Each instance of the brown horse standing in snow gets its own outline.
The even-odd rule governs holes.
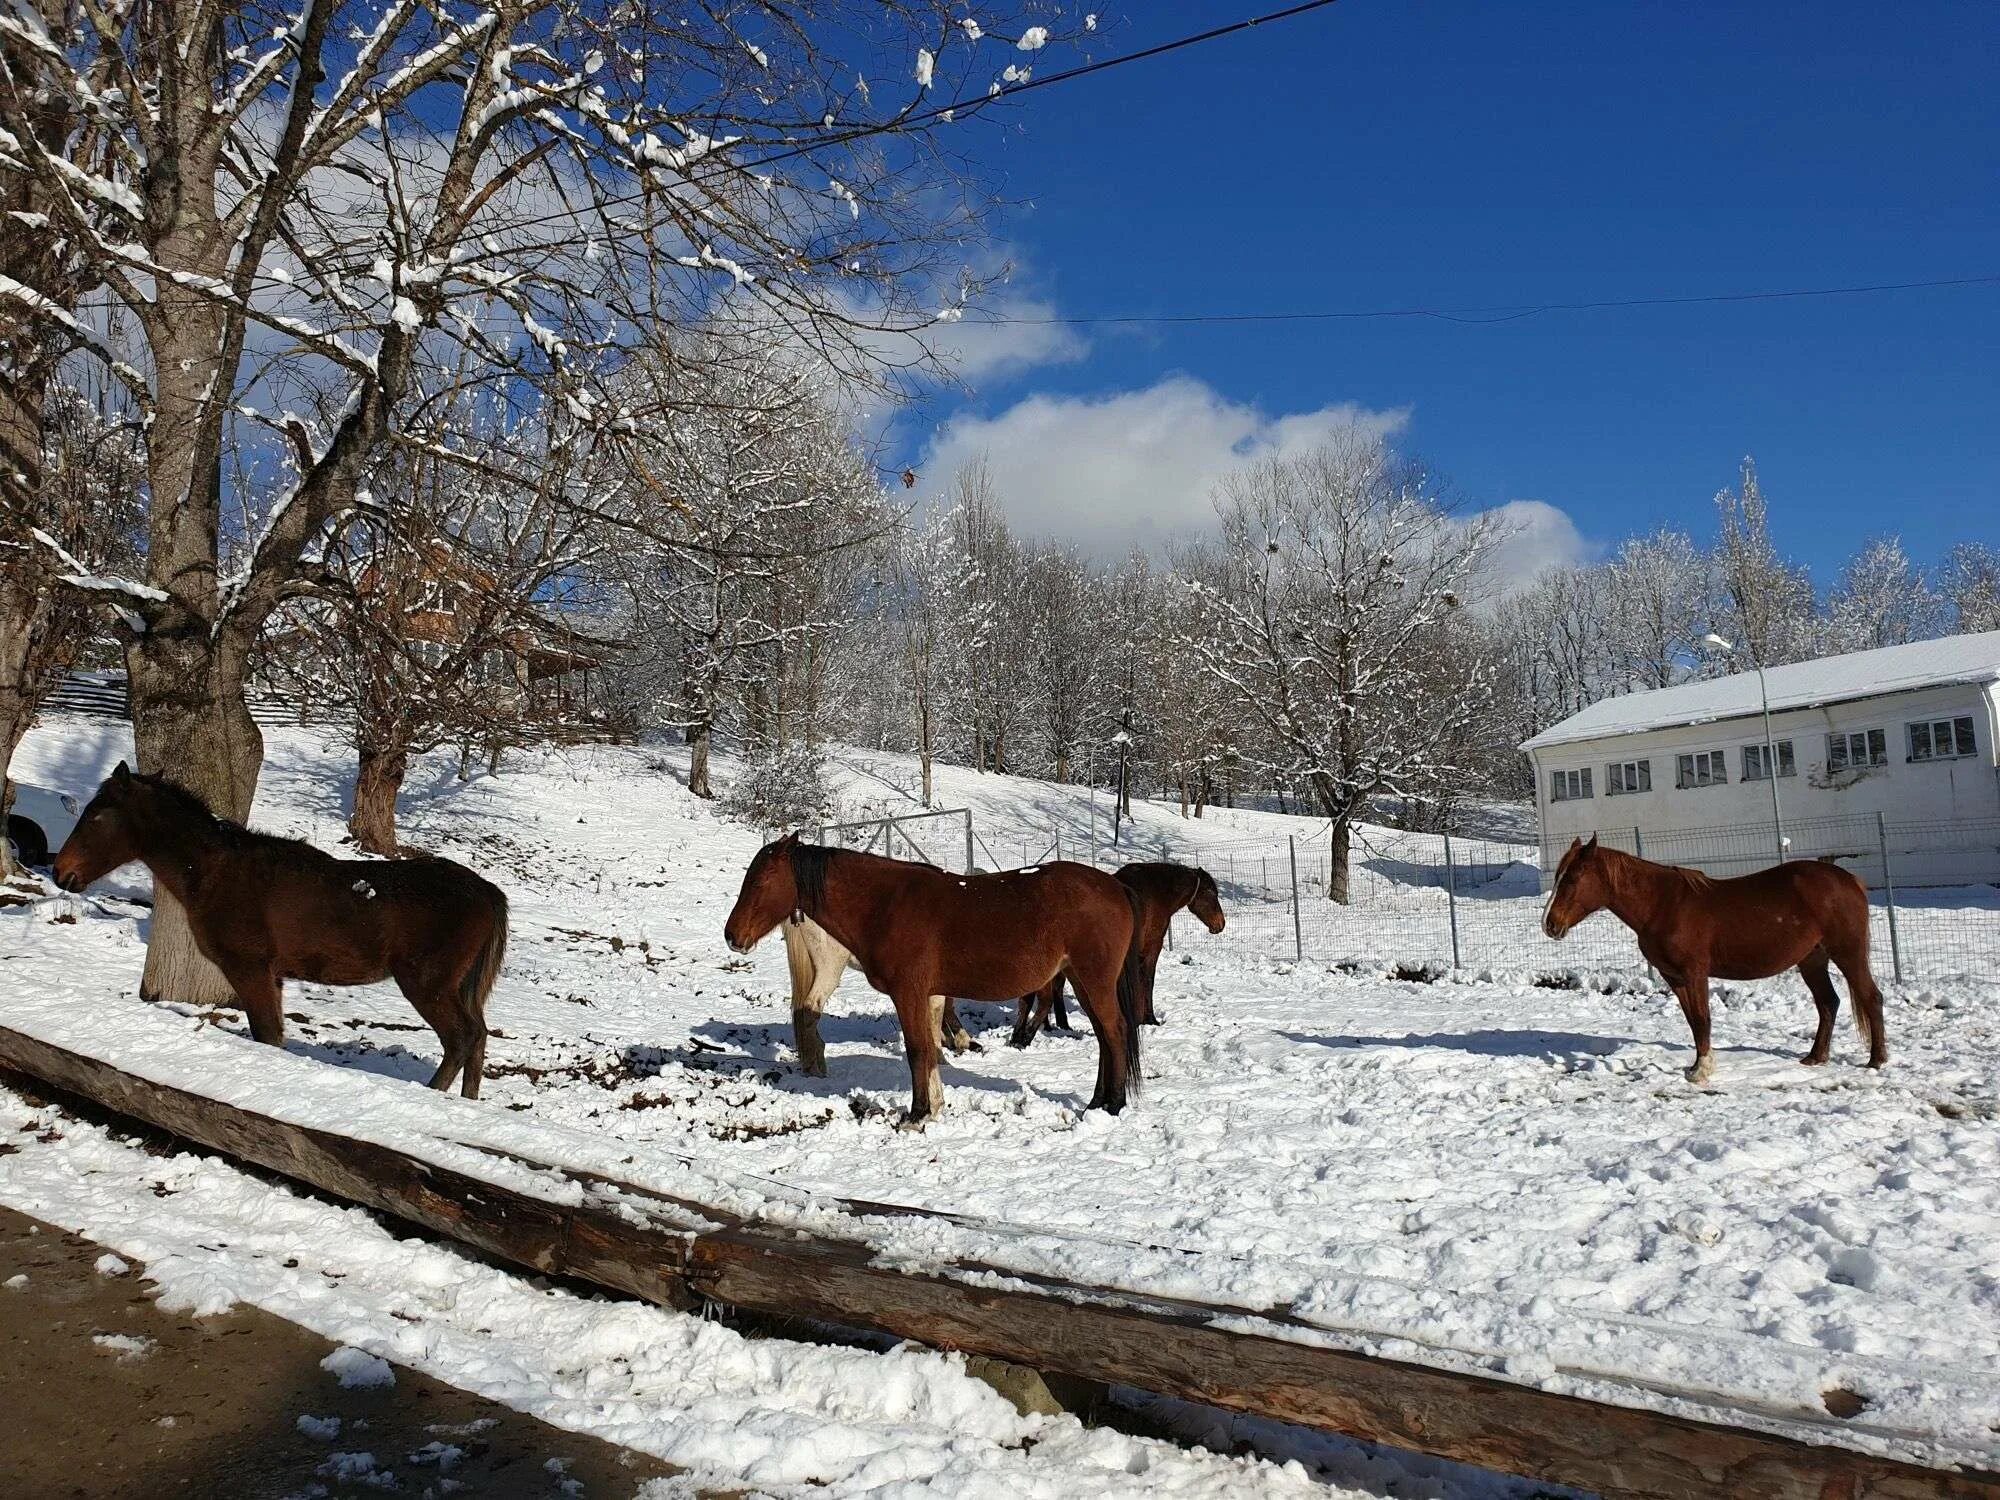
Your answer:
[[[283,1045],[282,984],[288,978],[333,985],[367,984],[391,977],[441,1040],[444,1055],[428,1086],[444,1091],[463,1073],[463,1096],[478,1098],[486,1045],[485,1004],[504,957],[509,915],[505,894],[471,871],[441,858],[418,857],[389,862],[338,860],[303,842],[253,832],[212,814],[196,796],[156,776],[132,774],[122,761],[89,802],[55,860],[54,875],[63,889],[76,892],[125,863],[141,861],[185,909],[196,946],[227,978],[241,1001],[256,1041]]]
[[[794,913],[812,920],[851,954],[872,987],[893,999],[903,1036],[912,1079],[911,1124],[929,1119],[943,1104],[938,1071],[941,996],[1004,1001],[1039,990],[1058,972],[1070,976],[1098,1038],[1098,1070],[1090,1107],[1118,1113],[1141,1080],[1136,1016],[1135,913],[1127,890],[1109,875],[1075,863],[1052,863],[1031,871],[959,876],[928,866],[804,842],[790,835],[764,847],[750,864],[723,933],[731,948],[742,954]]]
[[[1693,870],[1657,864],[1600,845],[1594,835],[1588,843],[1574,840],[1559,864],[1542,925],[1548,936],[1559,940],[1581,920],[1607,907],[1636,933],[1640,951],[1674,990],[1691,1028],[1697,1056],[1686,1076],[1697,1084],[1711,1078],[1709,980],[1758,980],[1797,966],[1812,994],[1819,1016],[1813,1045],[1800,1062],[1816,1066],[1827,1061],[1840,998],[1829,977],[1829,965],[1838,967],[1847,981],[1855,1023],[1869,1047],[1869,1067],[1879,1068],[1887,1062],[1882,999],[1869,967],[1869,911],[1865,888],[1852,873],[1821,861],[1789,862],[1734,879],[1715,879]]]
[[[1173,915],[1184,908],[1201,921],[1212,935],[1223,932],[1226,920],[1214,879],[1205,869],[1169,862],[1132,862],[1118,869],[1114,877],[1132,893],[1139,924],[1135,939],[1139,969],[1138,1018],[1141,1024],[1160,1024],[1153,1005],[1158,959]],[[1039,994],[1020,997],[1011,1045],[1024,1049],[1055,1014],[1059,1026],[1070,1029],[1063,1001],[1064,979],[1059,973]]]

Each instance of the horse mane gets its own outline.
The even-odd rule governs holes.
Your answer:
[[[134,773],[130,780],[156,796],[156,805],[200,834],[232,849],[242,849],[253,845],[268,849],[282,849],[300,864],[334,863],[334,857],[304,840],[260,832],[214,812],[199,795],[157,773]]]
[[[235,841],[251,832],[244,825],[215,813],[199,795],[157,773],[135,773],[130,777],[133,783],[144,787],[156,796],[170,814],[194,824],[204,831]]]
[[[795,885],[798,910],[809,917],[815,916],[824,902],[827,871],[834,849],[824,845],[794,842],[788,852]]]

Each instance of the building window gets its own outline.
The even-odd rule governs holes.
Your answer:
[[[1677,760],[1677,787],[1693,788],[1727,783],[1725,753],[1720,750],[1678,755]]]
[[[1759,744],[1742,746],[1742,781],[1758,781],[1770,779],[1769,752],[1775,748],[1777,773],[1778,777],[1791,777],[1796,774],[1793,741],[1776,741],[1774,746]]]
[[[1831,773],[1853,768],[1881,767],[1887,764],[1886,735],[1880,728],[1868,730],[1829,734],[1827,741],[1827,768]]]
[[[1551,773],[1551,801],[1582,800],[1592,798],[1592,773],[1589,768],[1577,770],[1556,770]]]
[[[1607,766],[1607,795],[1623,795],[1651,791],[1650,760],[1638,760],[1612,763]]]
[[[1970,757],[1976,753],[1973,718],[1964,717],[1916,722],[1907,724],[1909,740],[1909,759],[1916,761]]]

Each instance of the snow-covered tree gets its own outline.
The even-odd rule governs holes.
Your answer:
[[[1741,667],[1769,666],[1810,657],[1818,647],[1816,600],[1807,570],[1789,563],[1778,552],[1769,532],[1768,506],[1762,494],[1753,459],[1744,458],[1738,488],[1720,492],[1716,498],[1720,527],[1715,553],[1718,584],[1717,630],[1739,648]]]
[[[1918,567],[1910,560],[1896,536],[1872,539],[1846,565],[1830,596],[1824,633],[1828,648],[1837,651],[1856,651],[1932,638],[1947,629],[1947,606]]]
[[[1455,518],[1440,504],[1423,469],[1396,456],[1378,435],[1355,426],[1302,456],[1268,459],[1226,478],[1219,491],[1221,539],[1193,562],[1189,585],[1193,602],[1185,643],[1264,731],[1271,771],[1306,788],[1333,825],[1330,897],[1347,900],[1352,822],[1376,795],[1422,796],[1463,774],[1452,758],[1466,721],[1489,711],[1490,685],[1482,662],[1427,712],[1416,712],[1431,650],[1461,610],[1492,532],[1487,522]]]
[[[661,325],[726,316],[823,355],[871,366],[902,344],[878,331],[921,328],[934,319],[979,205],[925,131],[965,128],[920,113],[927,92],[911,73],[920,46],[957,83],[998,75],[1005,41],[975,41],[941,0],[825,0],[805,10],[742,0],[688,9],[564,0],[189,0],[189,4],[74,8],[27,0],[0,14],[0,205],[10,209],[0,299],[27,332],[0,332],[11,352],[46,337],[124,385],[144,431],[150,531],[140,580],[95,579],[125,633],[140,766],[169,773],[227,816],[248,814],[263,749],[242,697],[256,638],[330,521],[348,510],[382,445],[396,439],[425,367],[467,365],[555,379],[552,442],[582,442],[621,430],[602,384],[628,343]],[[163,895],[153,923],[143,992],[221,1001],[230,991],[194,949],[176,904]],[[59,258],[111,315],[12,267]],[[993,13],[981,18],[989,39],[1019,29]]]
[[[1712,572],[1706,559],[1686,532],[1663,529],[1648,536],[1625,541],[1606,568],[1604,600],[1613,655],[1611,670],[1638,690],[1666,687],[1685,677],[1700,658],[1700,642],[1713,617]]]
[[[1947,554],[1940,581],[1940,589],[1949,606],[1952,629],[1960,633],[1969,633],[2000,630],[2000,551],[1985,542],[1963,542],[1954,546]]]

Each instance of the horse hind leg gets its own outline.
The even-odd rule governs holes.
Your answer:
[[[1851,1007],[1857,1027],[1869,1046],[1869,1068],[1881,1068],[1888,1062],[1882,997],[1869,965],[1866,942],[1864,938],[1857,942],[1838,945],[1832,953],[1833,961],[1847,982]]]
[[[437,1035],[441,1045],[441,1061],[426,1087],[440,1092],[449,1090],[465,1069],[473,1051],[472,1040],[467,1034],[459,1007],[447,981],[443,981],[426,972],[400,971],[394,975],[399,988],[412,1006]],[[480,1026],[479,1049],[483,1060],[484,1026]],[[467,1080],[476,1092],[477,1078]]]
[[[1092,1027],[1099,1048],[1095,1088],[1087,1108],[1102,1109],[1116,1116],[1127,1104],[1130,1081],[1127,1065],[1126,1018],[1119,1004],[1117,989],[1118,961],[1113,959],[1101,972],[1092,972],[1088,978],[1072,969],[1070,976],[1081,1006]]]
[[[1060,992],[1061,979],[1059,975],[1037,992],[1020,997],[1017,1003],[1016,1024],[1009,1043],[1013,1047],[1025,1049],[1048,1023]]]
[[[1824,947],[1819,947],[1800,962],[1799,970],[1813,998],[1817,1013],[1817,1024],[1811,1049],[1800,1061],[1805,1066],[1820,1066],[1828,1060],[1831,1041],[1839,1006],[1839,995],[1829,976],[1829,959]]]

